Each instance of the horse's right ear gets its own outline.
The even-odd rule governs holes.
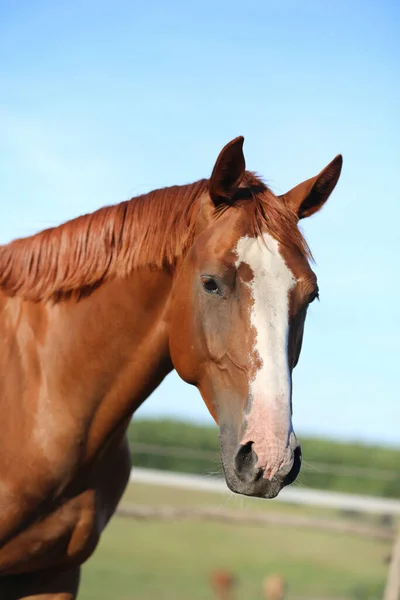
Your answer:
[[[223,148],[218,157],[211,176],[209,184],[209,194],[214,205],[217,206],[223,203],[229,203],[234,193],[238,187],[245,173],[245,161],[243,153],[243,147],[244,137],[240,136],[231,141]]]

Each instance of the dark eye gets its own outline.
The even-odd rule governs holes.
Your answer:
[[[202,284],[204,289],[207,293],[214,294],[219,294],[220,292],[219,286],[214,278],[209,276],[202,276],[201,279]]]
[[[317,288],[310,296],[309,300],[309,304],[310,304],[316,299],[320,300],[319,299],[319,291]]]

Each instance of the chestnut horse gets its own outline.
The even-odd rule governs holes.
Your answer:
[[[292,427],[292,371],[299,357],[307,308],[318,295],[317,279],[310,266],[310,253],[297,221],[318,211],[328,198],[341,174],[342,156],[337,156],[322,172],[278,198],[257,176],[245,170],[242,136],[222,148],[209,180],[154,191],[0,247],[0,409],[3,426],[0,441],[0,600],[71,600],[77,597],[80,566],[93,552],[103,530],[116,508],[129,478],[131,463],[125,432],[134,412],[173,368],[187,382],[196,386],[220,429],[222,463],[228,488],[240,494],[271,498],[298,476],[302,453]]]

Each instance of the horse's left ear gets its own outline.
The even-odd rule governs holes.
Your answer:
[[[243,151],[244,136],[240,136],[228,143],[221,151],[216,161],[209,183],[209,193],[212,201],[215,206],[229,201],[239,185],[245,173],[245,161]]]
[[[343,161],[342,156],[338,155],[316,176],[301,183],[282,196],[285,201],[298,216],[299,219],[307,217],[319,211],[329,197],[336,185],[340,175]]]

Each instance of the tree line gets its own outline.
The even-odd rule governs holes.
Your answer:
[[[303,465],[299,480],[302,486],[312,488],[396,498],[400,498],[400,448],[392,448],[299,436],[303,451]],[[128,436],[134,465],[143,467],[198,474],[222,474],[218,435],[218,430],[216,426],[199,425],[166,419],[134,419],[129,427]]]

